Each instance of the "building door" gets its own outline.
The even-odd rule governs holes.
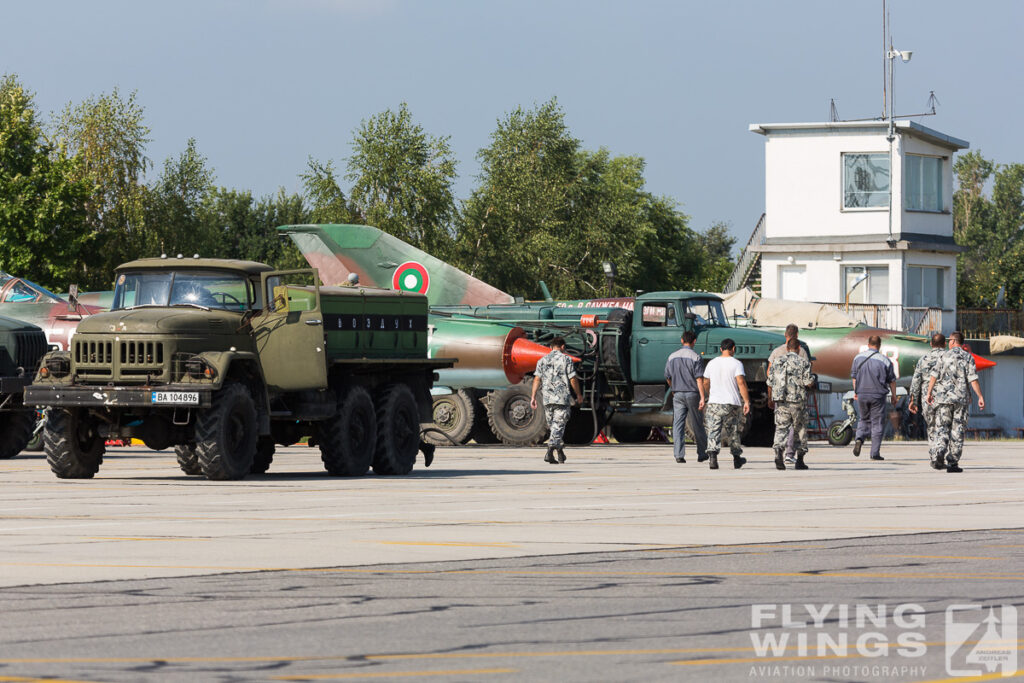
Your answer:
[[[779,266],[779,287],[778,298],[786,300],[797,301],[807,301],[806,272],[806,266]]]

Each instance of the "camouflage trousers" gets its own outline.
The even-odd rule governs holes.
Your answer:
[[[933,406],[934,422],[934,449],[931,454],[933,460],[945,461],[946,465],[957,463],[961,457],[968,415],[968,405],[964,403],[949,404],[944,403]]]
[[[929,454],[931,459],[935,460],[937,456],[936,431],[936,411],[937,405],[933,406],[926,403],[920,407],[920,413],[925,423],[928,443],[929,445]]]
[[[555,448],[560,448],[564,446],[563,436],[571,411],[571,406],[559,404],[545,404],[544,407],[546,419],[549,427],[550,433],[548,445]]]
[[[805,402],[789,401],[776,401],[774,413],[776,427],[773,445],[773,450],[785,449],[791,428],[794,435],[795,451],[800,454],[806,453],[808,448],[807,439],[807,411]]]
[[[727,440],[732,456],[739,456],[742,452],[740,439],[743,416],[741,405],[711,403],[706,405],[705,416],[705,421],[707,436],[706,452],[710,455],[716,455],[720,452],[723,440]]]

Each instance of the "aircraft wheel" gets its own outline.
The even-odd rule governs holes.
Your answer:
[[[854,436],[854,429],[844,421],[835,421],[830,424],[827,431],[827,438],[830,445],[842,447],[848,445],[852,440]]]
[[[377,421],[373,401],[368,390],[360,385],[348,388],[338,403],[338,408],[334,418],[316,423],[313,436],[321,451],[321,458],[329,474],[337,476],[361,476],[367,473],[373,460],[378,438]]]
[[[412,391],[407,384],[399,383],[387,387],[379,396],[375,403],[376,409],[378,436],[376,451],[373,460],[374,473],[385,475],[406,475],[413,469],[420,442],[420,429],[416,401]]]
[[[203,474],[194,445],[183,444],[175,446],[175,454],[180,468],[186,475],[199,475]]]
[[[430,426],[434,429],[440,430],[443,434],[433,431],[427,431],[422,438],[429,443],[440,446],[463,445],[469,440],[474,426],[477,403],[467,390],[463,389],[451,394],[434,397],[432,409],[433,422]]]
[[[9,412],[0,412],[0,459],[8,459],[14,457],[28,446],[33,438],[33,432],[36,420],[34,411],[13,411]]]
[[[546,438],[548,429],[543,410],[538,406],[538,410],[532,409],[530,403],[530,385],[520,384],[490,393],[488,419],[492,432],[503,444],[511,446],[526,446],[538,444]]]
[[[48,463],[58,478],[84,479],[93,477],[102,462],[106,443],[88,420],[84,419],[82,411],[71,411],[64,409],[52,408],[49,414],[44,432],[44,447]]]
[[[596,435],[594,416],[592,412],[583,412],[577,407],[573,407],[570,417],[566,426],[563,438],[566,444],[575,445],[588,445],[592,442]],[[598,429],[600,428],[600,420],[597,425]]]
[[[231,480],[240,479],[250,472],[255,457],[257,418],[255,404],[247,387],[239,383],[228,383],[214,396],[212,408],[199,412],[196,418],[196,450],[203,473],[211,480]]]

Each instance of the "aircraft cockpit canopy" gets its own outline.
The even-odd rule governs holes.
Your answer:
[[[37,284],[25,279],[12,276],[0,270],[0,303],[67,303],[58,295]]]

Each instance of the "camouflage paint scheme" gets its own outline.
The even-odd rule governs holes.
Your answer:
[[[112,292],[98,292],[80,295],[78,308],[72,306],[68,300],[28,280],[16,277],[0,271],[0,314],[37,325],[44,330],[48,343],[63,350],[67,350],[70,337],[75,331],[80,321],[86,316],[109,309]]]
[[[419,264],[429,273],[429,281],[423,293],[427,295],[429,305],[450,304],[482,305],[513,302],[513,297],[410,245],[399,239],[370,226],[342,224],[288,225],[277,228],[281,233],[290,236],[311,266],[318,269],[322,280],[328,285],[344,284],[350,273],[358,274],[360,285],[392,288],[396,268],[408,262]]]

